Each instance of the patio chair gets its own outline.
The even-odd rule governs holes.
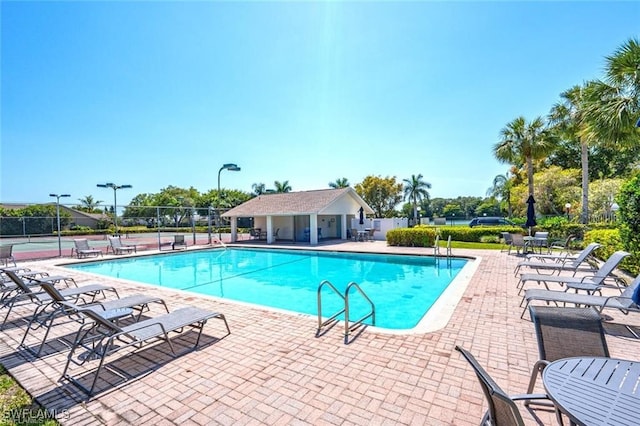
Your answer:
[[[9,298],[17,292],[21,292],[21,289],[15,282],[6,272],[12,272],[17,277],[26,285],[30,287],[39,286],[39,284],[34,280],[38,279],[56,284],[59,283],[64,283],[68,287],[72,286],[77,287],[77,285],[72,277],[64,276],[50,276],[47,272],[43,271],[23,270],[26,268],[19,268],[15,267],[13,271],[9,270],[2,271],[2,282],[0,282],[0,304]]]
[[[7,245],[0,245],[0,262],[6,267],[8,267],[11,262],[15,268],[16,265],[15,259],[12,254],[13,244],[9,244]]]
[[[177,234],[179,235],[174,235],[174,240],[171,245],[172,245],[172,249],[174,250],[178,247],[182,247],[186,249],[187,245],[184,234]]]
[[[509,245],[508,254],[510,254],[512,249],[516,248],[516,254],[520,255],[520,251],[521,249],[523,253],[523,255],[528,247],[528,243],[524,240],[524,236],[522,234],[516,233],[511,233],[511,244]]]
[[[150,303],[157,303],[162,305],[167,313],[170,311],[162,298],[140,294],[136,294],[112,300],[81,305],[72,304],[52,283],[39,282],[45,293],[50,297],[51,301],[37,307],[24,333],[20,346],[38,357],[42,350],[55,320],[60,317],[65,316],[82,323],[79,313],[79,309],[88,309],[108,320],[118,320],[123,317],[133,315],[137,310],[136,322],[140,319],[143,312],[148,311]],[[25,344],[29,331],[43,328],[45,331],[36,351]]]
[[[640,280],[639,274],[622,292],[619,296],[604,296],[589,294],[581,294],[550,290],[540,289],[529,289],[525,291],[523,302],[526,302],[521,317],[523,319],[527,308],[532,301],[543,301],[547,303],[563,304],[564,305],[569,304],[577,306],[587,306],[596,308],[600,314],[607,308],[616,309],[626,314],[633,312],[640,312]]]
[[[548,400],[547,394],[526,394],[510,396],[506,394],[481,366],[471,353],[459,346],[454,348],[460,352],[469,363],[473,369],[479,381],[488,404],[488,409],[481,421],[481,425],[490,424],[496,426],[506,425],[511,426],[524,426],[525,423],[515,402],[521,400],[527,401]]]
[[[578,271],[589,272],[593,272],[598,268],[594,266],[592,259],[593,252],[602,246],[597,243],[590,243],[587,247],[580,252],[577,257],[571,258],[566,255],[564,257],[554,258],[550,258],[556,261],[534,261],[528,260],[520,262],[517,264],[514,270],[514,275],[517,275],[520,269],[524,267],[534,269],[537,271],[542,270],[550,271],[551,273],[565,271],[572,271],[574,276]]]
[[[120,237],[108,237],[111,249],[115,255],[124,254],[129,254],[137,252],[136,246],[130,245],[123,245],[121,241]]]
[[[620,280],[612,274],[621,261],[631,254],[623,251],[615,251],[607,260],[593,275],[589,275],[578,277],[572,276],[552,275],[530,274],[522,274],[519,283],[521,292],[527,281],[536,281],[538,284],[543,283],[548,290],[548,283],[556,283],[560,285],[566,285],[566,290],[572,289],[576,291],[584,291],[588,293],[600,292],[601,287],[605,286],[607,279],[613,279],[616,283]]]
[[[168,334],[174,332],[181,334],[188,328],[199,331],[193,347],[184,352],[190,352],[198,347],[204,326],[210,318],[222,319],[226,328],[227,336],[231,333],[226,319],[223,314],[210,311],[196,307],[184,307],[169,313],[121,327],[89,309],[79,309],[78,312],[91,320],[81,326],[77,333],[62,374],[61,380],[66,379],[91,397],[102,368],[108,368],[104,364],[107,357],[121,350],[132,346],[138,349],[158,341],[163,341],[167,343],[174,357],[181,355],[176,352]],[[93,360],[98,360],[98,364],[93,373],[88,373],[81,378],[75,378],[68,372],[71,364],[81,366]],[[126,380],[126,372],[108,369]],[[90,380],[90,387],[84,386],[80,381],[87,378]],[[75,360],[76,352],[80,352]],[[93,374],[93,378],[88,377]]]
[[[504,244],[501,250],[501,252],[508,251],[510,251],[510,247],[512,243],[512,234],[511,234],[507,232],[501,232],[501,236],[503,240]]]
[[[13,272],[7,271],[6,273],[16,285],[17,290],[13,296],[4,299],[0,305],[0,308],[9,308],[6,313],[0,326],[0,330],[3,329],[13,308],[20,302],[34,303],[38,306],[51,302],[51,297],[47,294],[43,292],[34,292],[32,288]],[[78,287],[71,287],[60,290],[60,294],[64,297],[74,301],[82,300],[87,303],[95,301],[96,297],[100,294],[105,295],[105,291],[112,291],[118,298],[118,293],[114,287],[100,284],[90,284]]]
[[[600,314],[594,308],[580,308],[541,306],[529,306],[530,315],[534,325],[538,345],[539,359],[534,365],[527,392],[532,394],[537,378],[548,364],[559,359],[580,356],[587,356],[610,357]]]
[[[373,228],[369,228],[368,231],[367,237],[368,241],[375,241],[374,238],[375,229]]]
[[[526,255],[527,260],[531,260],[535,259],[544,261],[545,260],[553,260],[569,258],[576,258],[579,254],[574,254],[571,248],[571,243],[576,239],[575,235],[569,235],[566,239],[558,240],[553,240],[549,242],[549,253],[547,254],[530,253]]]
[[[73,256],[75,250],[76,254],[78,258],[83,258],[91,256],[97,257],[98,255],[102,256],[103,254],[102,250],[93,248],[90,247],[87,239],[74,239],[74,247],[71,251],[71,256]]]
[[[354,228],[352,228],[350,232],[351,232],[351,239],[356,242],[359,241],[359,237],[358,230]]]

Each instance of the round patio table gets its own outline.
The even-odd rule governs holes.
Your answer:
[[[640,361],[635,361],[601,357],[575,357],[556,360],[543,369],[543,382],[548,395],[560,410],[569,417],[574,424],[587,426],[600,425],[622,426],[627,425],[638,425],[638,416],[640,412]]]

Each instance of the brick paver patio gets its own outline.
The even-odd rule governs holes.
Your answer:
[[[225,313],[233,334],[221,339],[225,331],[218,320],[211,320],[204,329],[203,348],[174,359],[165,353],[166,344],[146,348],[131,356],[110,358],[109,362],[137,375],[134,380],[115,386],[99,381],[97,396],[86,402],[83,394],[67,382],[58,382],[68,353],[53,337],[71,334],[71,324],[56,326],[41,358],[35,358],[23,350],[17,350],[25,328],[22,318],[28,315],[29,307],[17,310],[5,330],[0,332],[0,362],[45,407],[58,413],[61,423],[77,425],[88,424],[178,424],[183,425],[230,424],[397,425],[477,425],[485,408],[484,399],[474,374],[454,348],[458,344],[470,350],[500,385],[509,393],[524,393],[531,369],[537,358],[537,347],[533,327],[528,319],[522,320],[513,268],[520,258],[497,251],[454,250],[454,255],[481,257],[479,265],[447,325],[434,333],[408,335],[384,334],[368,328],[348,345],[343,344],[342,328],[335,327],[322,337],[314,337],[318,319],[303,315],[296,315],[119,280],[102,279],[54,266],[60,259],[27,263],[34,269],[74,276],[79,283],[98,282],[115,284],[121,296],[141,292],[163,297],[172,309],[186,305],[194,305]],[[639,360],[640,343],[619,322],[640,323],[636,317],[609,312],[614,320],[606,326],[611,356]],[[319,249],[412,253],[432,253],[425,249],[387,247],[384,242],[359,243],[324,244]],[[556,424],[554,414],[545,409],[527,410],[520,406],[527,424]],[[192,341],[190,335],[181,342]]]

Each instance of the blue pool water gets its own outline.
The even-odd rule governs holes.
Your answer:
[[[342,294],[349,282],[356,281],[376,306],[376,326],[389,329],[404,330],[414,328],[466,263],[464,259],[437,260],[431,257],[345,253],[314,251],[230,248],[202,251],[195,251],[77,264],[67,267],[86,272],[178,289],[317,316],[317,289],[322,280],[329,280]],[[325,285],[322,297],[323,315],[327,317],[340,310],[344,303]],[[368,312],[368,304],[353,290],[350,294],[351,319],[359,319]]]

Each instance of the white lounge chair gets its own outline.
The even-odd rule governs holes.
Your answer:
[[[162,305],[167,313],[169,312],[165,302],[161,298],[142,294],[137,294],[115,299],[87,304],[79,305],[69,302],[74,299],[66,296],[50,283],[40,282],[41,287],[52,300],[48,303],[38,306],[25,331],[20,346],[39,357],[56,318],[64,316],[78,318],[79,309],[89,309],[109,320],[118,320],[123,317],[132,315],[137,312],[136,320],[139,320],[143,312],[149,309],[150,303],[157,303]],[[36,351],[25,343],[31,330],[41,329],[45,330]]]
[[[612,274],[615,269],[624,258],[631,254],[623,251],[616,251],[607,260],[594,274],[580,277],[555,275],[525,274],[521,275],[521,279],[519,285],[521,286],[521,290],[528,281],[536,281],[538,284],[543,283],[548,290],[548,283],[556,283],[560,285],[565,285],[567,290],[572,289],[576,291],[584,291],[588,293],[599,292],[601,287],[605,286],[605,280],[610,278],[617,279]]]
[[[122,254],[129,254],[134,253],[137,251],[135,246],[131,245],[123,245],[119,237],[108,237],[110,245],[111,250],[112,249],[113,253],[117,255]]]
[[[602,246],[597,243],[591,243],[583,250],[582,250],[576,258],[571,258],[567,256],[556,258],[551,258],[546,261],[534,261],[528,260],[520,262],[517,264],[514,270],[514,274],[517,275],[521,268],[525,267],[527,268],[534,269],[539,272],[541,270],[550,271],[551,273],[565,271],[572,271],[574,275],[579,271],[588,272],[593,272],[598,268],[590,263],[590,259],[594,251]]]
[[[78,331],[72,348],[68,355],[66,364],[61,379],[66,379],[90,396],[93,394],[96,383],[107,357],[124,348],[133,347],[138,349],[158,341],[163,341],[167,343],[174,357],[178,356],[169,337],[169,333],[175,332],[180,333],[187,329],[193,329],[198,331],[194,346],[187,351],[194,350],[198,347],[203,328],[209,319],[214,318],[221,319],[224,323],[227,333],[224,337],[230,334],[229,326],[223,314],[195,307],[185,307],[163,315],[121,327],[107,320],[92,310],[88,309],[79,309],[79,313],[91,320],[84,324]],[[68,373],[70,364],[81,366],[96,359],[98,364],[93,372],[85,372],[77,378]],[[119,370],[119,375],[125,379],[126,372]],[[90,381],[89,387],[82,384],[88,380]],[[94,378],[89,378],[92,373]]]
[[[523,318],[529,304],[533,301],[543,301],[547,303],[552,303],[565,305],[569,304],[577,306],[590,306],[596,308],[600,313],[607,308],[617,309],[626,314],[630,312],[640,312],[640,275],[638,275],[622,292],[619,296],[604,296],[589,294],[581,294],[543,289],[529,289],[525,291],[524,304],[524,308],[520,318]]]
[[[95,249],[89,246],[87,239],[74,239],[74,243],[75,247],[72,249],[71,254],[73,257],[74,249],[78,258],[83,258],[83,257],[103,255],[102,249]]]
[[[22,302],[30,303],[34,303],[38,306],[50,303],[52,300],[50,296],[43,292],[37,292],[14,273],[10,271],[5,272],[16,285],[17,291],[10,297],[4,298],[0,308],[8,308],[0,327],[1,330],[7,321],[12,310],[16,305]],[[104,297],[105,291],[110,291],[114,293],[117,298],[118,294],[114,287],[100,284],[89,284],[79,287],[71,287],[60,290],[60,295],[73,301],[84,300],[89,303],[95,301],[95,298],[101,293]],[[53,277],[57,279],[62,277]]]

